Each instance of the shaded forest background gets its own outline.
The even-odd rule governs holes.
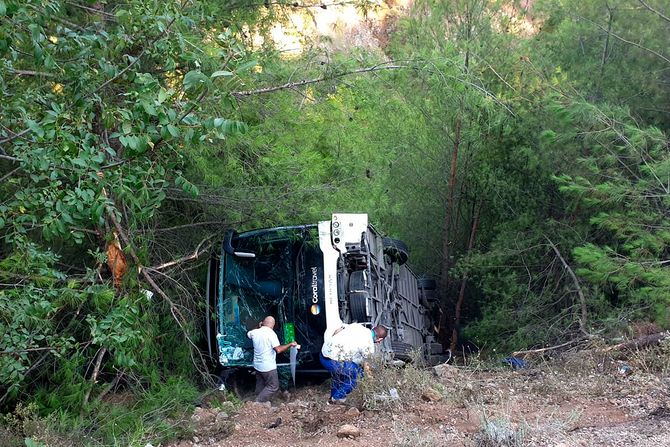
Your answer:
[[[77,430],[97,443],[132,443],[146,436],[176,436],[164,417],[198,395],[196,387],[211,380],[198,345],[202,337],[204,262],[227,228],[244,229],[316,222],[335,212],[365,212],[378,228],[408,243],[414,271],[440,279],[443,344],[455,346],[456,336],[468,338],[482,348],[502,351],[547,346],[586,336],[609,340],[633,335],[636,324],[670,327],[670,149],[667,133],[670,129],[670,10],[663,0],[613,0],[312,2],[294,1],[0,0],[0,404],[4,410],[38,414],[64,430]],[[141,396],[132,411],[116,409],[105,397],[119,387]],[[323,13],[334,13],[328,33],[315,32]]]

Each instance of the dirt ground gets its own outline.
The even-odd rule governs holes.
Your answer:
[[[400,446],[545,446],[552,447],[603,446],[670,447],[670,377],[633,370],[631,374],[622,373],[616,366],[585,368],[564,363],[560,367],[543,365],[519,371],[445,366],[434,379],[442,397],[438,402],[419,399],[405,399],[388,411],[371,411],[351,405],[327,405],[328,384],[300,388],[278,398],[271,407],[247,402],[234,414],[215,408],[198,409],[194,439],[178,443],[173,447],[218,446],[274,446],[366,446],[375,445]],[[360,435],[354,438],[338,438],[337,432],[346,423],[360,429]]]

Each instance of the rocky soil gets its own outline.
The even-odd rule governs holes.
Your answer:
[[[377,445],[400,446],[551,446],[555,447],[598,446],[654,447],[670,446],[670,376],[662,374],[649,374],[635,368],[629,370],[620,368],[614,363],[603,364],[565,361],[558,365],[541,365],[522,370],[488,369],[442,365],[434,370],[434,384],[411,395],[399,384],[400,399],[392,401],[385,410],[370,411],[363,404],[327,405],[328,385],[303,387],[281,396],[270,406],[247,402],[240,407],[227,402],[197,409],[193,416],[194,438],[176,443],[173,447],[222,446],[350,446]]]

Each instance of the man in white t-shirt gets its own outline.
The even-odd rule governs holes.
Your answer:
[[[275,319],[271,316],[267,316],[260,324],[259,328],[249,331],[246,335],[253,341],[254,352],[253,365],[256,372],[256,391],[257,395],[256,402],[267,402],[279,389],[279,384],[276,361],[276,354],[284,352],[293,346],[299,346],[295,341],[284,345],[280,345],[278,338],[273,329],[275,325]]]
[[[362,366],[366,359],[374,354],[376,343],[381,343],[388,333],[384,326],[377,326],[371,330],[360,324],[354,323],[352,324],[345,324],[333,331],[330,337],[326,334],[325,341],[321,351],[320,360],[323,366],[331,373],[332,381],[330,401],[334,403],[343,403],[348,395],[356,386],[358,378],[362,377],[364,371]]]

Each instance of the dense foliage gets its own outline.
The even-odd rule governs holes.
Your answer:
[[[667,100],[670,90],[670,11],[662,0],[495,2],[483,0],[417,0],[405,9],[365,1],[326,6],[315,2],[88,0],[0,0],[0,405],[6,410],[29,407],[40,415],[61,415],[56,426],[73,427],[103,443],[121,442],[114,427],[87,416],[102,409],[111,390],[127,390],[151,405],[162,409],[131,430],[137,436],[169,437],[175,434],[162,425],[194,398],[194,385],[208,381],[207,362],[198,349],[202,316],[202,257],[228,227],[240,229],[313,222],[335,211],[368,212],[376,225],[410,244],[414,269],[440,278],[444,344],[463,332],[478,344],[519,349],[590,335],[624,335],[633,319],[653,320],[661,329],[670,326],[668,261],[670,241],[670,121]],[[272,43],[277,27],[340,8],[350,8],[362,15],[388,11],[376,36],[364,46],[308,34],[297,36],[303,52],[288,55]]]

